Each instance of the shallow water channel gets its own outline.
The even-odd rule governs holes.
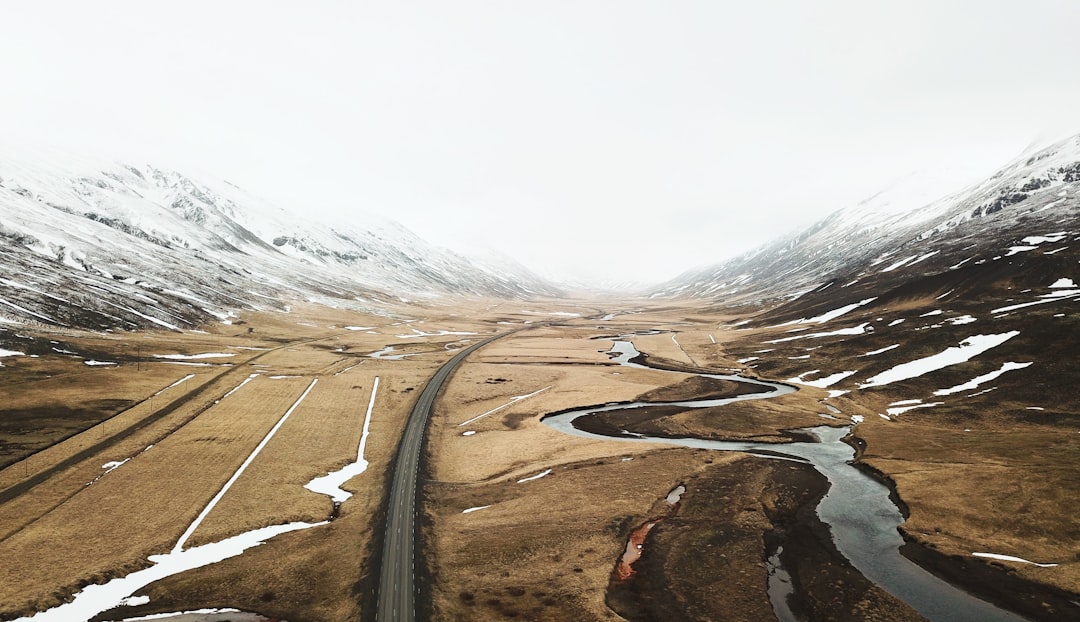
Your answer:
[[[770,398],[793,392],[794,388],[787,385],[727,375],[701,374],[705,377],[762,385],[762,392],[728,398],[671,402],[632,402],[590,407],[545,417],[544,423],[564,433],[591,438],[617,438],[624,441],[656,443],[724,451],[739,451],[767,458],[806,461],[829,479],[830,488],[816,509],[818,517],[829,526],[836,547],[866,578],[908,604],[930,620],[944,622],[989,621],[1019,621],[1025,618],[999,608],[943,581],[902,556],[898,550],[903,542],[897,528],[903,521],[900,511],[890,498],[888,488],[851,465],[855,450],[841,440],[851,428],[821,426],[803,430],[817,437],[818,442],[797,442],[784,444],[717,441],[694,438],[658,438],[627,432],[620,436],[597,435],[574,427],[574,420],[586,415],[613,410],[674,405],[687,408],[715,407],[742,400]],[[630,361],[640,354],[629,341],[615,341],[611,352],[614,362],[636,368],[653,369]],[[781,581],[770,581],[770,590],[779,620],[796,620],[776,592],[792,589]]]

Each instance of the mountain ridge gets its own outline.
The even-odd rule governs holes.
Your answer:
[[[0,155],[0,253],[19,278],[0,279],[0,315],[6,324],[27,321],[98,328],[189,327],[210,319],[227,317],[242,308],[282,308],[286,299],[325,299],[338,304],[362,304],[376,300],[427,299],[460,294],[516,298],[560,294],[557,288],[518,264],[476,263],[459,254],[429,244],[399,224],[370,217],[363,223],[328,223],[293,214],[224,180],[196,179],[170,169],[80,157],[39,159]],[[68,296],[42,295],[48,292],[68,292]]]

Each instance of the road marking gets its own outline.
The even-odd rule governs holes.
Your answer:
[[[267,444],[293,412],[306,397],[318,381],[316,377],[303,393],[266,435],[223,487],[208,504],[182,535],[172,550],[173,554],[183,551],[183,546],[205,518],[226,493],[255,458]]]

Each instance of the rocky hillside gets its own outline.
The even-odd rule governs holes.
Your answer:
[[[178,172],[154,167],[52,155],[0,157],[0,299],[0,322],[8,324],[36,323],[94,328],[189,328],[214,317],[226,318],[239,309],[282,308],[293,300],[325,301],[329,304],[376,305],[379,300],[424,299],[454,295],[482,295],[511,298],[558,294],[554,287],[516,264],[486,261],[481,264],[427,243],[395,223],[370,217],[354,223],[325,223],[288,212],[223,181],[193,178]]]
[[[905,209],[881,209],[885,196],[834,214],[802,232],[707,270],[687,274],[664,286],[656,296],[693,297],[712,307],[727,307],[742,318],[731,354],[763,375],[830,389],[835,395],[857,390],[888,419],[928,410],[969,423],[986,416],[1080,426],[1071,384],[1080,380],[1080,372],[1073,363],[1080,327],[1077,314],[1080,291],[1080,137],[1073,137],[1010,163],[985,181],[924,205],[910,205]]]

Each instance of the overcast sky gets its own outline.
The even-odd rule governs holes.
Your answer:
[[[472,0],[349,2],[72,2],[8,2],[0,20],[0,138],[47,142],[79,151],[212,172],[288,208],[359,218],[368,212],[397,220],[427,239],[462,251],[481,244],[506,252],[541,273],[566,277],[657,280],[746,251],[795,226],[856,202],[914,170],[946,171],[960,181],[1013,159],[1030,141],[1080,129],[1080,3],[1074,0],[881,2],[824,0],[741,2],[703,1]]]

